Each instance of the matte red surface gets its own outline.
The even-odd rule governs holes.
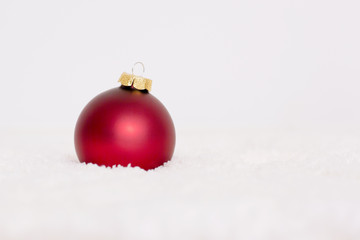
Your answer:
[[[146,170],[155,168],[170,160],[173,154],[175,145],[175,131],[173,122],[168,112],[161,102],[149,93],[125,87],[118,87],[102,93],[89,102],[80,115],[75,128],[75,147],[80,162],[93,163],[100,165],[111,166],[117,165],[128,166],[128,164],[140,167]]]

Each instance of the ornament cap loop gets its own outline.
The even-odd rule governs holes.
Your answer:
[[[141,62],[135,62],[132,68],[132,75],[134,75],[134,69],[137,64],[140,64],[142,67],[142,74],[146,73],[145,72],[145,67],[143,63]]]
[[[134,67],[138,64],[142,65],[143,73],[145,72],[145,68],[143,63],[141,62],[135,62],[132,68],[132,72],[131,74],[125,73],[127,72],[122,73],[122,74],[118,81],[119,83],[120,81],[121,85],[127,86],[131,86],[139,90],[146,90],[149,92],[151,91],[152,81],[151,79],[145,78],[141,76],[134,75]]]

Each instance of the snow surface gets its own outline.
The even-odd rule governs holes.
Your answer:
[[[72,131],[48,129],[39,131],[32,130],[2,131],[0,139],[0,239],[277,239],[342,239],[360,239],[360,133],[354,132],[347,133],[273,130],[262,131],[258,130],[178,130],[176,148],[174,158],[164,166],[147,172],[137,168],[108,168],[78,163],[74,150]]]

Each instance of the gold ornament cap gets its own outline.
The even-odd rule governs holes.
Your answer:
[[[118,81],[119,82],[124,86],[131,86],[139,90],[147,90],[149,93],[151,90],[152,84],[152,80],[145,78],[141,76],[134,75],[134,69],[135,65],[140,64],[142,65],[143,73],[145,72],[145,68],[143,63],[141,62],[136,62],[133,67],[132,69],[132,73],[130,74],[123,72]]]

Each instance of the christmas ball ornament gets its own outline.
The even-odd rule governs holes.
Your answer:
[[[76,152],[80,162],[91,163],[107,166],[114,166],[118,165],[125,166],[139,167],[146,170],[153,169],[164,164],[171,159],[174,151],[175,143],[175,130],[173,122],[169,113],[160,101],[150,94],[152,80],[140,76],[134,75],[134,70],[131,74],[123,73],[119,80],[122,86],[103,92],[97,96],[88,103],[81,113],[76,124],[75,131],[75,144]]]

